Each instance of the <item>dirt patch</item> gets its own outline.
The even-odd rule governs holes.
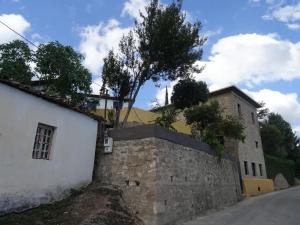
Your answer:
[[[0,217],[0,225],[143,225],[130,211],[126,206],[122,198],[122,192],[117,187],[105,186],[95,183],[82,190],[78,191],[74,191],[70,197],[58,202],[51,204],[42,205],[36,208],[20,213],[14,213]]]

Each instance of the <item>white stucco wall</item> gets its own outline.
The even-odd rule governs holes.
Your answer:
[[[100,99],[99,101],[99,105],[97,105],[97,109],[105,109],[105,99]],[[107,109],[114,109],[113,105],[114,101],[115,100],[108,99],[107,102]],[[124,102],[123,104],[123,108],[128,108],[128,102]]]
[[[46,202],[56,200],[63,197],[72,188],[76,188],[80,186],[88,184],[92,179],[97,131],[97,121],[87,116],[66,108],[57,105],[0,83],[0,214],[15,209],[19,209],[28,208]],[[32,159],[33,146],[38,123],[42,123],[56,127],[51,149],[51,160]]]

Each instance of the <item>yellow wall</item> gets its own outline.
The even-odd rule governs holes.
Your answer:
[[[274,190],[274,184],[272,179],[262,179],[248,178],[244,178],[243,181],[244,194],[248,197],[253,196],[259,195],[265,193],[273,192]]]
[[[161,115],[158,113],[156,113],[136,108],[132,108],[128,118],[128,122],[135,123],[150,124],[154,124],[155,119],[159,117]],[[174,128],[175,128],[177,132],[189,135],[191,135],[191,128],[185,122],[181,121],[178,121],[172,124]],[[105,117],[104,116],[104,109],[98,109],[95,111],[91,113],[93,113],[99,116]],[[121,122],[124,119],[127,109],[128,108],[123,108],[125,109],[122,109],[120,114],[120,118]]]

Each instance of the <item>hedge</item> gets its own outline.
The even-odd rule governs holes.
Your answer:
[[[300,164],[299,160],[296,164],[296,177],[299,178],[300,178]]]
[[[273,156],[265,154],[265,159],[266,167],[268,178],[273,179],[275,178],[278,173],[282,173],[290,185],[294,185],[295,181],[295,165],[294,161],[280,158]]]

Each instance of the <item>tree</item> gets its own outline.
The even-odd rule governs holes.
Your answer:
[[[280,114],[273,113],[269,113],[267,119],[264,120],[261,125],[261,129],[263,148],[265,152],[285,158],[286,157],[290,159],[297,160],[299,157],[300,148],[299,150],[299,139],[293,131],[291,125],[286,121],[283,118]],[[274,130],[277,129],[277,131]],[[277,147],[274,146],[277,145]]]
[[[260,102],[259,104],[261,105],[261,109],[260,107],[257,112],[257,116],[260,121],[266,119],[266,118],[270,112],[270,110],[264,106],[267,104],[264,102]]]
[[[70,46],[64,46],[58,42],[51,42],[44,45],[40,45],[35,55],[36,67],[37,72],[41,75],[41,79],[49,81],[48,83],[47,90],[48,93],[56,94],[65,99],[70,99],[70,102],[74,104],[79,105],[83,104],[85,99],[86,95],[91,92],[91,82],[92,78],[90,73],[81,63],[84,57],[78,53]]]
[[[104,64],[102,76],[103,84],[104,82],[106,86],[112,90],[114,95],[117,99],[118,100],[118,104],[116,108],[114,128],[119,126],[119,121],[121,109],[123,108],[123,104],[125,97],[129,94],[131,81],[130,80],[130,75],[127,69],[125,69],[123,63],[122,65],[122,61],[117,58],[119,57],[112,52],[114,51],[110,51],[108,57],[104,59]]]
[[[282,135],[279,129],[274,125],[266,123],[263,123],[261,126],[260,131],[262,140],[262,144],[264,152],[268,154],[280,156],[279,155],[283,156],[282,155],[281,149],[282,141]]]
[[[173,123],[177,121],[177,116],[178,112],[173,108],[163,108],[161,112],[161,116],[155,119],[157,120],[153,121],[158,125],[174,131],[176,131],[176,130],[172,125]]]
[[[141,15],[140,23],[136,20],[135,27],[128,35],[124,36],[120,42],[119,49],[120,55],[117,59],[122,67],[122,71],[127,71],[130,76],[130,88],[128,96],[130,100],[128,108],[122,125],[126,125],[127,120],[140,89],[147,81],[151,80],[157,84],[161,79],[166,80],[174,80],[178,78],[188,77],[193,73],[202,70],[195,66],[195,62],[201,59],[202,55],[202,47],[206,39],[199,36],[201,25],[199,22],[192,24],[186,21],[185,16],[181,11],[181,1],[175,2],[167,6],[160,5],[157,0],[152,0],[146,8],[146,13]],[[104,79],[102,84],[106,85]],[[108,61],[103,64],[109,64]]]
[[[28,46],[24,41],[16,40],[9,43],[3,44],[0,45],[0,79],[4,79],[13,80],[26,84],[30,84],[31,79],[34,75],[31,69],[30,64],[32,61],[33,56]]]
[[[189,108],[195,105],[197,105],[201,102],[206,102],[208,98],[209,91],[205,82],[199,81],[198,82],[193,79],[188,79],[180,80],[174,87],[171,99],[171,101],[175,107],[175,108],[182,109]]]
[[[187,109],[184,113],[185,119],[186,117],[187,124],[191,125],[199,131],[201,140],[212,146],[217,152],[218,157],[221,158],[223,154],[224,150],[223,139],[225,137],[231,138],[237,140],[244,140],[245,137],[243,133],[244,127],[240,121],[236,118],[232,116],[224,116],[223,111],[220,107],[218,102],[214,101],[214,102],[204,104]]]

